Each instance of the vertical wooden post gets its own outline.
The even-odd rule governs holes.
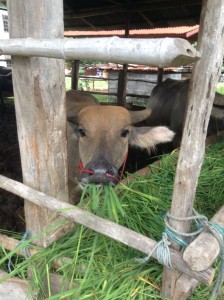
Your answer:
[[[123,69],[119,71],[118,76],[118,92],[117,96],[118,100],[118,105],[125,107],[126,107],[126,98],[127,80],[127,76],[128,66],[129,65],[125,64],[123,65]]]
[[[67,160],[66,123],[65,100],[65,87],[64,60],[47,58],[39,58],[31,57],[12,57],[13,79],[17,125],[21,158],[23,177],[23,181],[26,185],[53,196],[64,202],[69,202],[67,182],[68,181]],[[57,0],[39,1],[19,0],[9,0],[7,3],[9,12],[10,30],[10,38],[23,38],[27,37],[40,38],[63,38],[64,31],[63,20],[63,0]],[[25,210],[26,226],[33,236],[44,230],[50,223],[52,219],[52,213],[25,200]],[[58,229],[58,232],[38,239],[36,243],[43,246],[46,246],[66,232]]]
[[[72,79],[71,88],[75,90],[78,90],[78,86],[79,74],[79,67],[80,61],[78,60],[76,60],[72,62]]]
[[[203,3],[200,26],[199,49],[202,56],[201,60],[195,63],[189,89],[189,97],[185,123],[175,179],[172,201],[171,215],[178,217],[185,217],[191,215],[199,176],[204,156],[204,152],[207,129],[216,87],[221,70],[224,46],[224,1],[216,0],[204,0]],[[176,286],[176,281],[180,274],[165,268],[163,276],[163,289],[162,293],[164,298],[173,298]],[[188,221],[175,221],[173,220],[169,222],[177,231],[188,232],[190,225]],[[177,245],[172,245],[177,249]]]
[[[127,89],[127,84],[128,68],[128,64],[123,64],[123,69],[119,71],[118,78],[118,94],[117,92],[118,105],[125,107],[127,107],[126,99]],[[130,18],[131,14],[129,9],[130,5],[129,0],[126,1],[127,11],[127,17],[125,31],[125,38],[128,38],[129,36],[130,22]]]
[[[157,80],[157,84],[161,83],[163,80],[164,69],[162,68],[158,68]]]

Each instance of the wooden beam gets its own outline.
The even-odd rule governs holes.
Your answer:
[[[189,97],[185,124],[176,173],[172,201],[171,214],[176,217],[186,217],[192,215],[192,212],[198,180],[204,156],[205,142],[208,124],[212,108],[215,91],[222,65],[224,46],[224,2],[219,0],[205,0],[203,3],[200,26],[199,49],[202,54],[202,59],[195,64],[193,71],[189,89]],[[172,299],[176,287],[176,281],[180,274],[173,272],[165,267],[163,277],[163,297]],[[190,228],[190,221],[177,221],[171,220],[170,223],[176,231],[185,232],[189,232]],[[179,248],[176,244],[172,244],[175,249]]]
[[[111,62],[120,63],[142,64],[159,67],[179,66],[191,63],[199,59],[199,54],[193,46],[186,40],[179,38],[144,39],[126,38],[113,37],[101,38],[83,38],[47,39],[36,37],[38,38],[26,38],[18,39],[0,40],[0,44],[1,54],[5,54],[28,57],[47,57],[71,60],[78,60],[93,59]]]
[[[19,279],[21,278],[12,277],[0,283],[0,299],[3,300],[15,299],[18,300],[23,300],[25,299],[30,300],[32,299],[31,296],[27,296],[29,295],[29,282],[25,280]],[[0,271],[0,279],[1,281],[6,275],[9,275],[7,273],[1,270]]]
[[[55,196],[62,201],[69,202],[67,182],[68,181],[67,160],[66,122],[65,91],[64,61],[50,58],[24,57],[12,56],[13,82],[17,125],[21,159],[23,178],[23,182],[28,185],[49,195]],[[29,37],[51,39],[63,38],[63,5],[62,0],[48,0],[50,1],[9,0],[7,2],[10,24],[10,38],[25,38]],[[25,201],[25,210],[26,226],[33,237],[44,230],[52,220],[52,215],[46,210],[29,202]],[[61,236],[70,226],[56,232],[50,236],[45,236],[35,241],[40,245],[48,246],[53,241]]]
[[[21,197],[41,207],[44,207],[51,211],[67,218],[72,221],[85,226],[100,233],[124,244],[148,255],[152,250],[156,246],[157,242],[145,236],[118,224],[99,217],[87,211],[82,210],[76,206],[73,206],[68,203],[62,202],[41,192],[35,190],[23,184],[0,175],[0,187]],[[208,284],[212,283],[214,275],[214,270],[210,268],[202,272],[196,272],[191,270],[183,260],[180,253],[170,248],[171,261],[174,269],[178,270],[196,279],[201,282]],[[154,252],[151,257],[157,258],[156,252]]]

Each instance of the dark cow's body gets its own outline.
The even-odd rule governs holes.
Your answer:
[[[1,104],[4,105],[4,95],[6,94],[13,95],[13,91],[12,74],[12,70],[13,69],[1,66],[0,67],[0,96]]]
[[[185,114],[185,110],[187,102],[188,93],[189,85],[190,80],[174,80],[169,78],[153,88],[147,107],[152,109],[152,113],[150,117],[147,121],[148,125],[155,126],[163,125],[167,126],[176,133],[175,138],[175,146],[179,145],[181,139]],[[212,134],[217,129],[216,127],[224,124],[224,96],[216,93],[208,129],[208,135]]]
[[[77,194],[80,190],[78,186],[81,181],[82,184],[91,183],[99,183],[115,185],[119,180],[119,176],[118,171],[124,162],[127,155],[129,145],[136,146],[147,149],[154,148],[156,144],[173,140],[174,133],[167,128],[162,126],[156,127],[142,127],[138,128],[132,125],[149,117],[152,111],[148,109],[140,111],[131,112],[124,108],[119,106],[100,106],[95,97],[87,93],[80,91],[69,91],[67,94],[67,116],[68,124],[67,128],[68,144],[69,187],[70,193],[70,199],[77,202]]]

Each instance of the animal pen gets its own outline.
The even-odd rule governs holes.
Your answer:
[[[189,95],[189,101],[175,179],[169,223],[175,231],[187,233],[190,229],[190,221],[188,217],[192,215],[195,193],[203,159],[207,127],[220,71],[224,52],[224,2],[220,0],[205,0],[202,7],[198,53],[186,40],[168,38],[147,40],[123,39],[121,43],[119,38],[63,39],[63,0],[31,1],[7,0],[10,24],[10,40],[0,40],[1,53],[12,55],[13,78],[17,124],[23,174],[23,184],[0,175],[0,187],[25,199],[25,212],[26,226],[31,233],[31,237],[39,237],[32,241],[40,246],[47,247],[71,229],[71,225],[66,224],[52,233],[47,233],[40,237],[40,232],[47,231],[48,227],[57,222],[59,217],[52,219],[52,212],[56,211],[59,215],[96,231],[148,255],[158,245],[156,241],[74,206],[69,203],[67,182],[68,178],[67,165],[64,59],[103,59],[110,62],[144,64],[161,67],[178,66],[195,61]],[[173,268],[164,265],[163,278],[162,297],[174,299],[186,299],[199,282],[211,284],[214,276],[213,264],[219,252],[219,245],[211,233],[204,230],[182,254],[177,243],[173,242],[170,248],[170,257]],[[1,235],[1,245],[10,250],[17,245],[18,241],[10,239],[6,236]],[[213,223],[224,226],[224,206],[212,218]],[[13,289],[24,284],[15,280],[11,282]],[[158,258],[158,254],[154,250],[151,257]],[[196,258],[200,247],[200,260]],[[216,251],[210,246],[216,244]]]

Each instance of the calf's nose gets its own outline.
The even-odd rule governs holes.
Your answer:
[[[104,159],[98,159],[100,160],[96,160],[89,163],[85,166],[85,170],[88,172],[83,172],[82,175],[81,182],[85,184],[89,183],[108,184],[113,186],[117,184],[119,181],[118,172],[117,168]]]

